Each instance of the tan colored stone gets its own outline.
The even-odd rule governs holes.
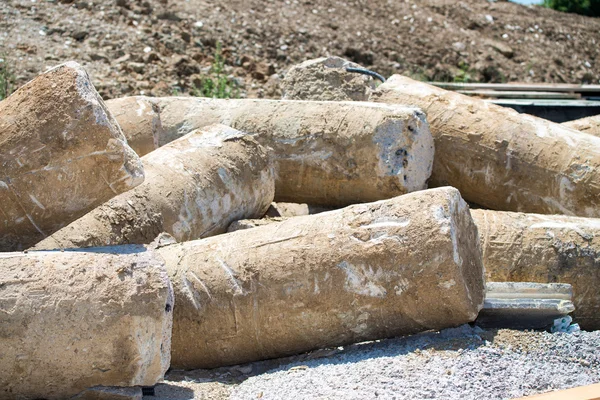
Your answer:
[[[150,243],[162,232],[170,233],[178,242],[206,237],[226,232],[229,223],[240,219],[261,217],[269,207],[274,195],[274,170],[265,150],[251,136],[222,125],[216,125],[195,131],[147,155],[142,158],[146,172],[146,181],[135,189],[116,197],[34,246],[35,250],[113,245]]]
[[[77,63],[69,62],[48,71],[25,85],[0,103],[0,251],[20,250],[30,246],[56,231],[112,197],[143,183],[144,175],[140,159],[127,144],[120,129],[91,83],[87,74]]]
[[[127,246],[80,251],[9,253],[0,254],[0,398],[31,399],[65,399],[93,386],[152,386],[162,379],[170,363],[170,337],[172,325],[173,292],[162,262],[152,251],[140,246]]]
[[[146,132],[151,132],[153,137],[159,137],[163,135],[159,112],[157,105],[146,98],[142,97],[127,97],[123,98],[111,100],[109,108],[113,111],[113,115],[118,122],[122,130],[127,133],[127,141],[130,147],[136,150],[137,155],[143,156],[151,152],[158,147],[155,143],[149,142],[146,138]]]
[[[511,282],[568,283],[573,286],[573,302],[575,306],[574,318],[584,329],[600,329],[600,242],[600,219],[583,218],[554,215],[529,214],[483,210],[472,210],[471,213],[480,233],[483,255],[483,259],[488,281]]]
[[[433,161],[433,141],[423,114],[417,109],[403,106],[353,102],[327,102],[211,99],[201,98],[145,98],[158,105],[164,136],[154,137],[151,131],[146,132],[147,142],[161,146],[174,140],[194,129],[215,123],[222,123],[245,132],[252,133],[260,144],[269,148],[278,169],[275,193],[276,201],[303,203],[340,207],[355,203],[379,200],[426,188],[426,182],[430,174]],[[113,110],[119,106],[109,101],[109,107]],[[125,114],[120,119],[128,119]]]
[[[368,101],[371,93],[375,88],[375,83],[372,77],[346,71],[346,67],[360,68],[364,67],[339,57],[333,56],[309,60],[291,67],[287,72],[282,82],[283,99],[294,100],[352,101]]]
[[[595,116],[589,117],[563,123],[562,125],[570,128],[578,130],[584,133],[589,134],[600,137],[600,114]]]
[[[532,212],[547,214],[562,214],[595,217],[600,217],[600,138],[584,134],[546,120],[527,115],[471,97],[448,91],[395,74],[374,93],[373,98],[376,102],[409,104],[419,106],[425,111],[435,140],[436,152],[430,186],[450,185],[459,189],[465,200],[496,210]]]
[[[172,368],[208,368],[288,355],[319,348],[455,326],[474,320],[483,304],[484,281],[478,235],[467,206],[455,188],[440,188],[410,194],[374,203],[357,205],[317,215],[298,217],[246,231],[239,231],[202,240],[176,244],[158,249],[158,253],[164,258],[174,286],[176,299],[172,345]]]

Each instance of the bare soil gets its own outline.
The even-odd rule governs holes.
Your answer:
[[[90,73],[94,83],[104,99],[137,94],[164,95],[192,93],[212,63],[217,43],[222,42],[227,74],[237,79],[242,97],[279,97],[279,78],[289,66],[307,59],[330,55],[341,56],[371,68],[387,76],[400,73],[425,80],[450,81],[596,83],[600,82],[600,19],[562,13],[536,6],[524,6],[504,1],[470,0],[338,1],[332,0],[235,0],[224,2],[197,0],[2,0],[0,4],[0,51],[12,66],[18,86],[47,68],[67,60],[78,60]]]

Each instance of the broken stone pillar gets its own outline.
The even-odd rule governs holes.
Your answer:
[[[269,148],[278,169],[275,193],[276,201],[303,203],[339,207],[355,203],[379,200],[426,188],[426,182],[430,175],[433,161],[433,142],[424,115],[417,109],[404,106],[346,102],[341,103],[325,102],[183,98],[152,98],[159,109],[163,136],[155,137],[152,131],[146,131],[147,142],[161,146],[174,140],[194,129],[215,123],[221,123],[255,135],[258,142]],[[128,117],[122,114],[121,120]]]
[[[170,338],[172,326],[173,292],[162,261],[152,251],[140,246],[126,246],[83,251],[11,253],[0,254],[0,398],[29,399],[65,399],[96,386],[152,386],[162,379],[170,364]]]
[[[600,114],[595,116],[589,117],[563,123],[562,125],[570,128],[575,129],[584,133],[589,134],[600,137]]]
[[[573,288],[574,318],[584,329],[600,329],[600,243],[600,219],[516,213],[485,210],[472,210],[471,213],[478,228],[481,240],[485,270],[489,281],[510,282],[569,283]]]
[[[375,83],[372,77],[352,72],[346,71],[346,67],[357,68],[365,68],[357,64],[348,61],[342,58],[334,56],[309,60],[291,67],[285,75],[282,84],[283,99],[296,100],[352,101],[368,101],[371,93],[375,88]]]
[[[274,196],[274,171],[266,152],[251,136],[222,125],[214,125],[191,133],[143,157],[146,179],[144,183],[135,189],[116,197],[34,246],[33,250],[101,246],[121,244],[136,244],[150,243],[162,232],[170,233],[178,242],[206,237],[225,232],[231,222],[241,219],[262,217],[269,206]]]
[[[83,215],[90,210],[120,193],[139,185],[144,179],[143,168],[139,158],[128,145],[120,129],[91,83],[87,74],[77,63],[70,62],[47,71],[22,87],[0,103],[0,251],[20,250],[32,245]]]
[[[474,98],[448,91],[395,74],[374,93],[373,100],[378,102],[416,105],[425,111],[435,140],[436,152],[430,186],[450,185],[459,189],[465,200],[496,210],[532,212],[546,214],[562,214],[595,217],[600,217],[600,138],[580,133],[552,122],[524,114]]]
[[[141,97],[127,97],[118,99],[110,100],[110,108],[115,118],[118,122],[123,132],[127,132],[127,141],[130,147],[134,149],[139,156],[143,156],[151,152],[158,147],[156,143],[147,140],[147,132],[151,132],[153,138],[157,138],[163,135],[158,106],[147,98]]]
[[[469,208],[455,188],[440,188],[415,193],[369,204],[361,204],[321,214],[294,218],[245,231],[239,231],[202,240],[175,244],[156,250],[165,260],[174,287],[176,300],[172,346],[172,368],[209,368],[283,356],[320,348],[456,326],[474,320],[483,304],[484,280],[477,230],[469,214]]]

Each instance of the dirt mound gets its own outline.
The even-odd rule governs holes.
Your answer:
[[[364,0],[347,1],[325,0],[236,0],[225,2],[158,0],[3,0],[0,4],[0,50],[13,66],[17,84],[22,84],[47,67],[72,59],[81,62],[90,73],[100,93],[106,98],[135,94],[166,95],[177,93],[192,93],[210,67],[217,43],[222,42],[227,74],[236,78],[242,96],[279,97],[279,77],[290,65],[312,58],[329,55],[341,56],[374,69],[386,76],[399,73],[426,80],[503,82],[507,81],[540,82],[598,83],[600,79],[600,19],[561,13],[535,6],[527,7],[503,1],[467,0],[457,2],[449,0],[404,1]]]

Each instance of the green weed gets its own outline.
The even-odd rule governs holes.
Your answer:
[[[224,60],[222,54],[222,47],[220,42],[218,41],[214,56],[214,61],[208,74],[209,75],[202,76],[200,85],[195,87],[191,90],[191,94],[194,96],[216,98],[239,98],[239,90],[235,81],[227,77],[224,70],[225,68]]]

